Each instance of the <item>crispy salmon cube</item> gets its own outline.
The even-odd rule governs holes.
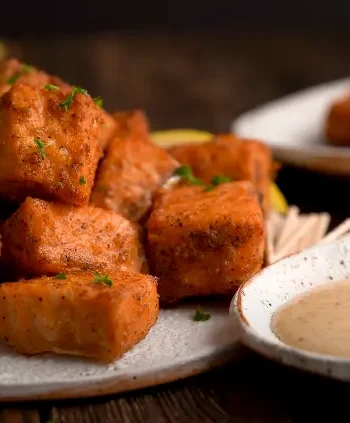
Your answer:
[[[146,336],[149,330],[157,321],[159,310],[159,303],[155,278],[149,275],[118,272],[108,275],[97,275],[92,272],[79,272],[70,274],[61,274],[56,277],[46,277],[11,283],[0,284],[0,337],[18,352],[31,355],[48,352],[81,356],[109,362],[120,357]]]
[[[101,116],[101,111],[94,103],[90,96],[77,92],[66,111],[64,105],[71,97],[60,91],[49,91],[45,89],[38,89],[25,85],[14,85],[11,90],[0,98],[0,195],[8,199],[20,202],[28,196],[60,200],[69,204],[82,205],[88,204],[98,162],[102,153],[97,137]]]
[[[118,126],[116,121],[114,120],[113,116],[106,112],[105,110],[101,109],[102,116],[101,118],[101,122],[99,127],[98,138],[100,142],[102,149],[105,150],[113,137],[116,131]]]
[[[105,156],[98,171],[90,202],[99,207],[117,212],[131,221],[138,221],[144,217],[151,205],[154,194],[162,185],[179,165],[166,151],[153,144],[147,137],[131,136],[127,137],[116,135],[110,143]]]
[[[33,87],[42,88],[47,84],[53,84],[65,90],[69,90],[71,87],[56,76],[49,75],[44,71],[20,62],[16,59],[11,58],[5,61],[0,64],[0,96],[11,89],[12,85],[22,84],[29,85]]]
[[[159,277],[159,291],[161,303],[169,304],[186,297],[213,295],[233,294],[238,287],[261,268],[263,263],[265,230],[263,216],[253,184],[249,181],[223,183],[207,193],[201,186],[178,186],[168,189],[162,189],[157,196],[154,206],[147,224],[148,238],[147,250],[151,274]]]
[[[57,76],[48,74],[44,71],[22,63],[15,59],[10,59],[0,64],[0,96],[4,93],[10,90],[13,85],[23,84],[38,88],[43,88],[48,85],[55,86],[59,88],[66,95],[70,93],[73,87],[69,84],[63,81]],[[117,125],[112,115],[108,114],[105,110],[101,109],[101,115],[98,136],[102,149],[105,149],[109,141],[112,137],[115,131]],[[56,89],[54,87],[50,89]]]
[[[118,128],[118,132],[120,136],[124,135],[128,136],[132,134],[140,137],[144,137],[148,136],[149,132],[150,126],[148,119],[144,111],[138,109],[134,110],[128,110],[114,113],[113,116],[117,124]]]
[[[90,269],[101,272],[109,272],[117,270],[139,272],[144,260],[144,254],[139,239],[140,232],[138,227],[114,212],[104,210],[90,206],[82,207],[75,207],[56,202],[49,202],[39,199],[27,198],[13,215],[3,224],[1,229],[3,243],[6,247],[6,260],[14,264],[18,275],[33,276],[77,270],[86,270]]]
[[[340,146],[350,146],[350,95],[347,95],[339,99],[331,105],[331,106],[326,117],[326,137],[329,144]]]
[[[171,148],[168,150],[171,155],[182,164],[190,166],[195,176],[209,183],[211,179],[218,175],[230,177],[234,180],[250,180],[256,187],[263,210],[265,214],[269,211],[270,198],[269,197],[269,183],[272,170],[272,160],[269,148],[260,141],[241,139],[231,134],[218,134],[212,141],[205,143],[180,146]]]

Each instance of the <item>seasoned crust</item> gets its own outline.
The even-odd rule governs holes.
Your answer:
[[[96,277],[94,272],[76,272],[65,275],[66,279],[62,280],[46,277],[12,283],[4,283],[0,285],[0,336],[12,347],[21,353],[30,355],[47,352],[83,356],[109,362],[118,358],[143,338],[158,319],[159,303],[156,285],[157,281],[153,276],[122,272],[114,272],[108,275],[111,286],[101,283],[95,283]]]
[[[195,176],[200,178],[209,183],[212,178],[218,175],[228,176],[235,180],[248,180],[252,182],[256,188],[261,200],[263,210],[265,214],[269,211],[270,204],[269,191],[269,183],[272,171],[272,162],[271,153],[268,147],[258,140],[251,140],[241,139],[232,134],[218,134],[211,141],[201,144],[193,144],[175,147],[168,150],[171,155],[182,164],[190,166]]]
[[[68,97],[62,92],[34,88],[30,86],[18,84],[0,98],[0,195],[8,199],[20,202],[28,196],[34,196],[49,199],[57,199],[70,204],[83,205],[88,203],[98,161],[102,153],[97,137],[98,131],[102,116],[99,108],[95,105],[90,96],[77,93],[68,111],[59,105]],[[38,142],[44,145],[41,150]]]
[[[79,270],[95,270],[101,272],[109,272],[118,270],[140,272],[144,259],[143,249],[139,240],[140,230],[138,226],[133,224],[115,213],[90,206],[84,207],[74,207],[59,203],[51,203],[39,199],[27,198],[16,212],[1,227],[2,238],[7,253],[3,259],[14,266],[20,276],[32,276]]]
[[[168,178],[179,163],[165,151],[151,142],[147,134],[148,124],[142,112],[137,111],[118,113],[118,128],[108,147],[97,173],[96,179],[91,198],[91,203],[104,209],[113,210],[132,221],[138,221],[144,217],[151,206],[154,194]]]
[[[151,273],[159,277],[159,291],[161,301],[165,304],[175,302],[184,297],[223,294],[232,294],[240,284],[261,268],[263,261],[265,229],[263,215],[258,203],[254,187],[250,181],[224,183],[207,193],[202,187],[181,185],[170,190],[164,189],[159,192],[147,224],[148,236],[147,251]]]

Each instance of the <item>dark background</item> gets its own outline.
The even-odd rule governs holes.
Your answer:
[[[350,5],[348,1],[301,0],[287,1],[269,0],[271,1],[246,0],[236,1],[232,0],[204,1],[195,0],[159,1],[78,1],[50,1],[37,0],[32,2],[26,1],[3,1],[1,5],[2,22],[0,31],[4,35],[14,35],[52,33],[110,31],[123,30],[127,31],[160,30],[203,30],[243,28],[250,30],[253,26],[266,29],[306,27],[315,27],[326,26],[334,28],[341,26],[347,29],[350,16]],[[15,19],[5,19],[11,16]]]

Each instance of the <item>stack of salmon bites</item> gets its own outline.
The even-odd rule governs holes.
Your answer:
[[[140,227],[114,211],[102,209],[89,204],[98,164],[107,145],[107,127],[112,128],[109,138],[113,138],[118,123],[101,108],[83,88],[57,85],[41,71],[19,65],[12,75],[6,74],[0,100],[0,196],[15,203],[20,207],[1,225],[3,265],[11,269],[13,282],[4,283],[0,286],[1,310],[0,335],[19,352],[32,354],[49,351],[81,355],[104,360],[111,360],[118,357],[146,335],[158,317],[158,297],[155,277],[140,274],[144,261],[144,251],[140,241]],[[13,60],[3,65],[4,70],[13,67]]]
[[[272,174],[270,151],[257,140],[242,140],[232,135],[218,135],[205,144],[188,145],[167,150],[152,143],[146,114],[139,110],[124,111],[109,115],[102,107],[101,98],[92,98],[85,89],[70,85],[40,70],[10,60],[1,66],[0,107],[0,197],[17,205],[17,210],[1,224],[2,247],[1,266],[10,270],[12,281],[0,284],[0,336],[20,353],[34,354],[48,351],[63,354],[72,354],[108,361],[118,358],[144,337],[157,320],[160,302],[167,307],[189,297],[233,294],[239,286],[262,267],[265,247],[265,231],[264,218],[269,208],[269,180]]]

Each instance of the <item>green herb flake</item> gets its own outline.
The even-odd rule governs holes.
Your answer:
[[[65,111],[68,111],[77,93],[84,94],[82,95],[86,95],[88,94],[87,90],[77,86],[73,86],[71,93],[67,96],[65,100],[64,100],[58,105],[63,108],[64,108]]]
[[[46,145],[43,141],[36,137],[34,140],[38,148],[40,154],[43,160],[44,158],[45,160],[46,154],[45,149]]]
[[[98,188],[100,192],[104,192],[106,189],[105,185],[101,184],[100,184]]]
[[[223,183],[227,183],[232,181],[232,178],[228,176],[223,176],[217,175],[211,180],[211,184],[214,186],[215,186],[219,185]]]
[[[181,179],[188,182],[189,184],[194,185],[205,185],[203,181],[201,179],[197,178],[194,176],[190,167],[186,165],[184,165],[179,167],[174,171],[174,175],[177,176],[181,177]]]
[[[222,176],[218,175],[213,178],[212,179],[210,183],[205,190],[207,192],[211,191],[212,190],[217,186],[223,183],[231,182],[232,180],[232,178],[227,176]]]
[[[22,74],[21,72],[18,72],[14,74],[6,80],[6,82],[7,84],[12,85],[16,83],[19,78],[20,78]]]
[[[33,66],[27,64],[23,64],[22,67],[22,73],[24,74],[28,74],[32,72],[34,68],[33,67]]]
[[[55,85],[51,84],[46,84],[45,87],[46,90],[49,91],[58,91],[59,89],[59,87]]]
[[[17,81],[22,75],[31,73],[33,71],[33,67],[29,65],[23,63],[21,71],[16,72],[16,73],[9,77],[6,81],[6,83],[10,85],[14,85]]]
[[[202,321],[208,321],[211,317],[211,315],[203,310],[201,307],[198,307],[195,312],[195,314],[193,320],[197,322]]]
[[[100,108],[103,108],[103,100],[101,96],[96,96],[98,97],[94,97],[93,100],[96,105]]]
[[[85,185],[86,183],[85,177],[84,176],[80,176],[79,180],[79,184],[81,185]]]
[[[113,283],[111,279],[110,280],[108,275],[102,276],[100,273],[96,272],[95,273],[95,279],[94,277],[93,283],[102,283],[110,287],[114,284]]]
[[[67,278],[65,274],[61,272],[57,274],[54,279],[59,280],[65,280]]]

